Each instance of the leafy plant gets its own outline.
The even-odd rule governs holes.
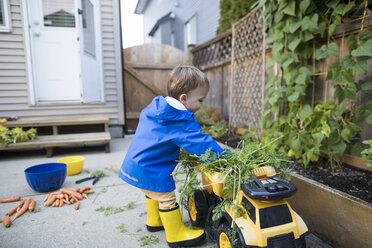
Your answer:
[[[251,6],[258,0],[220,0],[220,11],[219,26],[217,29],[217,34],[220,34],[226,30],[232,27],[233,23],[234,23],[244,16],[250,12],[251,8]]]
[[[33,140],[37,138],[37,131],[35,128],[31,128],[26,131],[19,127],[16,127],[9,129],[7,127],[0,125],[0,145],[5,145],[11,143],[25,142],[31,140]]]
[[[372,140],[365,140],[364,142],[363,140],[363,144],[369,145],[369,148],[364,149],[361,153],[363,158],[370,160],[367,164],[368,167],[372,166]]]
[[[342,18],[352,12],[355,7],[355,1],[325,0],[327,1],[293,0],[276,1],[260,0],[258,6],[265,6],[265,20],[270,32],[266,42],[274,42],[272,46],[272,58],[268,60],[267,65],[269,67],[277,63],[281,70],[281,75],[270,74],[267,81],[266,88],[268,92],[264,102],[262,142],[267,143],[279,136],[284,136],[276,143],[280,149],[288,151],[288,155],[296,157],[306,165],[322,156],[328,157],[332,168],[335,162],[335,157],[344,153],[347,146],[361,129],[351,120],[354,115],[356,95],[359,90],[372,89],[372,83],[363,81],[355,82],[354,75],[367,72],[367,60],[372,58],[372,31],[364,30],[358,34],[359,41],[355,35],[350,35],[347,40],[347,45],[350,53],[329,66],[326,80],[331,80],[335,90],[335,100],[315,101],[315,97],[309,100],[306,94],[309,90],[315,91],[314,78],[317,72],[315,61],[323,60],[331,56],[338,56],[337,44],[331,41],[333,33],[337,25],[341,24]],[[357,108],[356,115],[359,120],[372,120],[371,104],[365,109],[361,107]],[[278,119],[272,119],[272,115],[280,115]],[[328,43],[324,44],[324,37],[328,37]]]
[[[223,137],[223,136],[228,134],[228,126],[227,122],[223,121],[219,123],[211,126],[203,126],[202,131],[203,133],[207,133],[208,134],[214,138],[217,139]]]
[[[195,114],[195,120],[201,125],[205,124],[208,125],[212,125],[217,123],[221,121],[222,120],[222,116],[217,105],[214,106],[209,104],[204,104]]]

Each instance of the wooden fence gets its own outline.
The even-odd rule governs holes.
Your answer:
[[[127,128],[130,131],[136,129],[140,113],[152,100],[155,96],[167,94],[167,82],[171,71],[176,65],[187,63],[187,54],[180,50],[171,46],[160,44],[145,44],[124,49],[124,69],[125,91],[126,116]]]

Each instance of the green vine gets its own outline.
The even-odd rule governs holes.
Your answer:
[[[301,160],[306,167],[311,161],[317,161],[320,156],[328,157],[333,170],[336,156],[343,154],[347,147],[361,130],[354,120],[356,95],[358,91],[372,89],[372,81],[355,81],[355,74],[365,74],[367,70],[367,60],[372,58],[372,32],[368,30],[361,30],[357,36],[351,34],[347,39],[347,47],[350,53],[342,58],[339,57],[338,47],[332,36],[336,26],[341,24],[343,19],[355,9],[357,1],[326,0],[322,1],[298,0],[259,0],[259,6],[265,8],[265,22],[269,32],[267,42],[272,43],[272,58],[267,61],[267,68],[277,64],[280,68],[280,73],[269,75],[266,86],[268,93],[264,102],[262,142],[270,142],[274,137],[283,136],[282,140],[278,140],[277,145],[280,149],[287,151],[289,156],[293,156]],[[315,88],[314,82],[317,75],[327,74],[326,80],[330,80],[335,90],[335,98],[331,100],[316,100],[314,96]],[[358,106],[356,113],[357,121],[367,120],[368,123],[372,124],[372,104],[369,104],[366,109]],[[328,60],[330,56],[337,57],[337,62],[331,64],[326,72],[319,73],[314,65],[316,61]],[[309,91],[314,93],[309,100]]]

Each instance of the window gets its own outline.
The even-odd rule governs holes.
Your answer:
[[[196,45],[197,43],[197,19],[195,14],[194,16],[189,19],[185,24],[185,40],[186,50],[188,45],[192,44]]]
[[[242,201],[243,205],[246,210],[248,214],[248,215],[253,222],[254,224],[256,221],[256,210],[255,208],[251,203],[246,197],[243,197]]]
[[[75,4],[74,0],[61,1],[55,0],[43,0],[42,5],[44,20],[44,27],[56,27],[71,28],[75,27]]]
[[[284,205],[279,205],[271,207],[264,208],[259,210],[260,218],[260,224],[262,229],[281,225],[286,224],[292,222],[292,217],[287,205],[283,204]]]
[[[93,56],[96,56],[95,45],[94,14],[94,10],[93,5],[89,0],[83,0],[82,3],[82,7],[83,27],[83,33],[84,51],[89,54]]]
[[[9,1],[7,0],[0,0],[0,32],[10,32],[11,30],[11,23],[9,7]]]

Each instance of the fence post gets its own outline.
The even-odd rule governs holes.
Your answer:
[[[193,56],[192,52],[191,52],[194,47],[195,49],[195,45],[193,44],[189,44],[187,47],[187,53],[188,63],[191,65],[193,65]]]

